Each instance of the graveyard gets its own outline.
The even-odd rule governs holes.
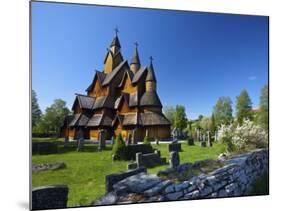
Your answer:
[[[35,172],[32,173],[32,180],[33,188],[42,186],[55,185],[67,185],[69,189],[67,207],[82,206],[88,206],[105,194],[105,190],[106,186],[105,181],[106,176],[114,173],[126,171],[128,164],[132,163],[132,161],[112,160],[112,144],[107,144],[103,151],[99,151],[99,146],[94,144],[84,144],[83,150],[77,152],[77,146],[75,145],[65,148],[62,139],[53,139],[58,145],[58,150],[56,154],[40,155],[32,155],[32,165],[47,163],[53,163],[62,162],[65,164],[64,168],[58,169]],[[180,163],[184,163],[189,162],[193,163],[198,160],[217,159],[221,153],[225,152],[226,148],[225,144],[217,142],[211,147],[201,147],[199,142],[195,141],[195,145],[193,146],[188,145],[186,140],[180,140],[181,144],[181,150],[179,153],[180,159]],[[164,164],[156,166],[151,168],[147,168],[148,173],[155,174],[161,170],[166,170],[169,166],[168,160],[170,155],[168,148],[168,143],[159,143],[159,145],[152,142],[152,147],[160,151],[162,157],[166,158],[167,162]],[[52,139],[44,139],[34,139],[34,142],[43,141],[52,142]]]

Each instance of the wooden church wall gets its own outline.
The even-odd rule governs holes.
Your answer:
[[[129,93],[133,93],[137,91],[137,86],[133,86],[130,80],[126,74],[125,78],[125,82],[122,83],[124,83],[122,87],[122,92]]]
[[[108,88],[106,87],[102,87],[102,86],[99,80],[96,79],[94,83],[95,83],[93,88],[89,93],[88,91],[88,95],[93,97],[106,96],[108,95]]]
[[[104,66],[104,69],[105,73],[108,73],[112,71],[113,63],[113,59],[111,53],[108,53],[107,56]]]

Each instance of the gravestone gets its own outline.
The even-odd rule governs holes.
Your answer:
[[[83,130],[80,128],[77,135],[77,151],[81,151],[83,148],[84,141],[84,137]]]
[[[133,144],[137,144],[136,131],[136,129],[133,129],[132,132],[132,140]]]
[[[201,141],[200,144],[201,147],[206,147],[206,142],[205,141]]]
[[[136,159],[137,167],[139,167],[143,166],[142,159],[142,153],[140,152],[138,153],[136,153]]]
[[[169,160],[170,168],[176,168],[178,165],[179,167],[180,161],[179,153],[177,151],[173,151],[171,152],[170,153],[170,158]]]
[[[155,150],[153,153],[149,153],[145,154],[141,153],[136,153],[136,161],[137,162],[128,164],[128,169],[132,169],[142,167],[142,166],[145,167],[149,168],[166,163],[166,158],[161,158],[161,154],[159,150]]]
[[[67,135],[64,139],[64,147],[68,147],[67,146],[69,143],[69,139]]]
[[[215,141],[217,141],[218,137],[217,131],[215,131],[214,138]]]
[[[99,137],[98,135],[99,139],[99,148],[98,146],[99,151],[105,150],[106,146],[106,133],[104,129],[101,129],[99,132]]]
[[[208,147],[212,147],[212,140],[211,142],[210,132],[208,132],[207,139]]]
[[[190,146],[194,145],[194,140],[190,135],[187,140],[188,142],[189,147]]]
[[[173,142],[176,141],[177,141],[178,137],[178,132],[177,128],[175,128],[172,130]]]
[[[158,144],[159,146],[159,139],[157,139],[155,141],[157,146]]]
[[[113,135],[111,138],[111,144],[114,145],[114,140],[115,140]]]
[[[45,209],[56,209],[65,208],[67,207],[68,193],[68,187],[64,185],[58,185],[54,186],[49,186],[34,188],[32,191],[32,210]]]
[[[182,151],[181,147],[181,143],[173,143],[175,142],[168,144],[168,151],[170,152],[175,151],[179,151],[177,152]]]

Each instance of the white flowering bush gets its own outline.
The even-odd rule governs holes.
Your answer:
[[[248,119],[244,120],[242,125],[237,124],[233,123],[228,125],[221,125],[218,129],[218,139],[223,142],[227,144],[227,150],[230,151],[245,151],[250,149],[261,148],[267,147],[268,143],[268,132],[258,125],[254,124],[253,121],[247,120]]]

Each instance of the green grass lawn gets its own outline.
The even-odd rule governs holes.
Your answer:
[[[111,161],[111,146],[107,146],[106,150],[102,152],[97,151],[97,145],[86,145],[84,152],[76,152],[75,148],[65,150],[60,146],[58,154],[46,155],[36,155],[32,156],[32,160],[33,164],[57,162],[61,161],[66,163],[67,168],[58,170],[33,173],[32,178],[32,186],[34,187],[47,185],[64,184],[69,186],[69,195],[68,206],[71,207],[77,205],[88,205],[94,201],[105,193],[105,176],[109,174],[127,170],[128,161]],[[197,145],[193,146],[189,146],[183,142],[182,147],[183,151],[180,154],[180,159],[181,163],[188,162],[193,162],[197,160],[210,159],[216,159],[219,154],[225,151],[225,146],[221,144],[216,144],[211,148],[202,148]],[[153,147],[161,150],[161,157],[168,157],[167,144],[161,144],[159,145],[153,145]],[[160,170],[167,168],[168,164],[149,169],[148,170],[149,173],[156,173]]]

